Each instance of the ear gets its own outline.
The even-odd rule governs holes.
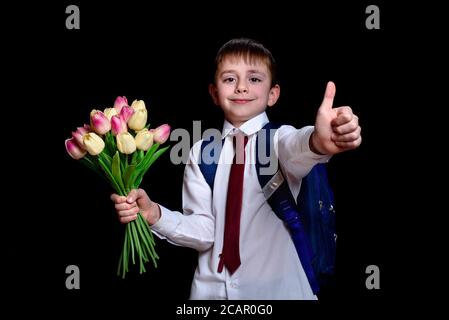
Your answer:
[[[268,104],[269,107],[273,106],[277,101],[280,95],[280,86],[276,84],[276,85],[271,88],[269,93]]]
[[[210,84],[209,87],[209,92],[212,98],[215,105],[219,105],[218,96],[218,94],[216,86],[214,84]]]

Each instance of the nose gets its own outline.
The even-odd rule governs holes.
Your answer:
[[[248,93],[248,89],[246,85],[243,81],[241,81],[237,84],[235,92],[238,93]]]

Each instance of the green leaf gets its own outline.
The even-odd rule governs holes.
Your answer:
[[[112,160],[111,156],[109,156],[104,150],[98,155],[98,159],[102,159],[105,164],[108,165],[109,168],[111,168],[112,164]]]
[[[141,180],[147,171],[156,160],[167,150],[168,150],[169,146],[168,146],[164,148],[159,150],[152,155],[151,159],[145,163],[141,170],[143,171],[139,172],[140,176],[141,175],[139,178]]]
[[[126,169],[126,170],[123,176],[123,182],[125,186],[126,191],[128,192],[132,189],[134,180],[133,181],[132,176],[136,168],[136,165],[129,165]]]
[[[110,132],[109,138],[109,142],[111,153],[112,156],[117,149],[116,144],[116,140],[114,136]]]
[[[143,178],[147,171],[151,166],[169,147],[169,146],[166,147],[154,153],[152,153],[151,159],[148,159],[146,154],[144,161],[143,161],[139,164],[134,172],[133,176],[135,175],[135,178],[133,177],[134,181],[134,187],[138,187],[143,179]]]
[[[114,177],[110,169],[100,156],[98,159],[99,163],[103,170],[106,174],[107,177],[118,194],[122,195],[126,195],[124,191],[117,182]]]
[[[80,158],[79,162],[87,167],[92,170],[104,177],[101,173],[101,169],[97,164],[93,162],[89,159],[85,157],[81,159]]]
[[[160,144],[156,143],[148,150],[146,152],[144,156],[140,162],[138,163],[137,168],[139,170],[141,170],[147,167],[147,163],[150,162],[151,159],[154,154],[157,150],[159,148]]]
[[[122,178],[121,173],[120,156],[118,151],[116,151],[112,161],[112,174],[114,178],[122,189],[122,190],[126,190],[125,189]]]
[[[170,146],[167,146],[159,150],[152,156],[150,161],[148,165],[149,168],[155,160],[156,161],[165,151],[169,149]]]
[[[137,150],[133,153],[131,161],[131,165],[135,165],[137,161],[139,152],[141,150]]]
[[[154,144],[150,149],[146,151],[145,155],[143,155],[143,151],[139,150],[137,152],[139,153],[138,158],[141,158],[136,165],[136,167],[129,179],[130,182],[129,185],[131,188],[135,188],[139,186],[141,182],[137,183],[136,182],[140,179],[137,177],[141,176],[141,173],[145,166],[144,163],[150,161],[153,155],[159,146],[159,144]]]
[[[124,172],[125,171],[126,157],[127,155],[117,151],[115,152],[119,153],[120,166],[121,172]]]
[[[144,151],[142,150],[138,150],[137,162],[139,163],[143,160],[144,156]]]

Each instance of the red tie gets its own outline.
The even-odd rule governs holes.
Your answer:
[[[224,264],[232,275],[237,270],[241,263],[240,259],[239,248],[240,219],[242,204],[242,200],[245,160],[245,147],[248,140],[248,137],[240,133],[234,137],[234,145],[236,151],[230,173],[227,196],[226,211],[223,246],[222,253],[221,252],[218,268],[218,272],[222,272],[223,268]]]

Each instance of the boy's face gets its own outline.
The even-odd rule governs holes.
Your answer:
[[[226,119],[238,128],[241,124],[265,111],[266,107],[274,105],[279,97],[280,89],[278,84],[271,88],[271,76],[265,63],[261,62],[257,62],[254,64],[248,64],[241,58],[227,57],[220,63],[216,74],[215,85],[210,85],[209,91],[215,103],[223,109]]]

